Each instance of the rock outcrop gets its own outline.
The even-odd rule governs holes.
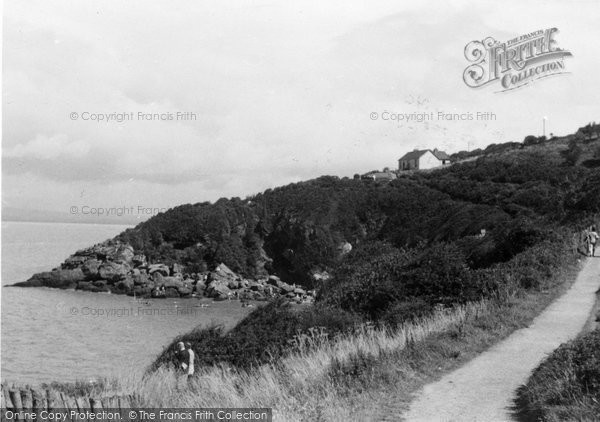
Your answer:
[[[240,299],[245,300],[266,300],[277,297],[285,297],[294,302],[312,302],[314,298],[314,291],[307,291],[294,285],[289,285],[276,276],[265,274],[260,278],[251,280],[243,278],[222,263],[213,270],[202,273],[186,273],[183,265],[176,263],[169,265],[162,263],[148,263],[146,256],[135,251],[130,245],[114,240],[110,240],[77,252],[65,260],[61,266],[51,271],[34,274],[29,280],[14,285],[22,287],[45,287],[82,290],[92,292],[106,292],[152,298],[204,296],[218,300]]]

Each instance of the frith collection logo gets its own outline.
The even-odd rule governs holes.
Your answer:
[[[572,56],[570,52],[558,47],[554,38],[559,29],[551,28],[522,35],[502,43],[489,36],[481,41],[473,41],[467,44],[464,51],[465,58],[471,63],[463,72],[463,80],[470,88],[478,88],[499,81],[502,88],[499,92],[515,89],[534,81],[548,76],[565,73],[565,67],[564,58]]]

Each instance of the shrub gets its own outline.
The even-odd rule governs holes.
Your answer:
[[[365,253],[365,249],[360,249],[354,254],[349,254],[344,263],[336,273],[332,282],[323,288],[318,300],[338,308],[355,312],[366,318],[377,321],[381,318],[392,320],[390,308],[418,297],[427,304],[420,315],[428,311],[431,305],[439,303],[448,304],[464,302],[479,295],[478,287],[469,283],[470,279],[467,275],[468,270],[462,250],[450,243],[436,243],[426,247],[422,246],[420,250],[400,251],[382,242],[365,247],[371,253]]]
[[[287,303],[282,300],[278,300],[258,308],[248,315],[227,334],[220,325],[200,328],[181,336],[176,337],[163,351],[148,370],[153,372],[162,366],[172,366],[176,364],[176,345],[179,341],[190,342],[196,353],[196,363],[200,366],[207,366],[225,363],[241,368],[246,368],[278,359],[288,353],[290,341],[297,335],[308,332],[312,327],[318,327],[329,336],[348,331],[362,321],[359,317],[339,310],[334,310],[322,305],[304,308]]]
[[[542,420],[595,420],[600,413],[600,356],[600,328],[568,343],[562,345],[535,369],[525,386],[518,390],[518,401],[521,413]]]
[[[428,315],[433,311],[434,307],[423,299],[418,297],[414,297],[394,303],[387,308],[385,312],[381,315],[380,320],[381,323],[391,327],[396,327],[402,323],[415,320]]]

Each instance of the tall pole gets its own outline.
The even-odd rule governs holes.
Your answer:
[[[542,120],[543,120],[543,135],[545,138],[546,128],[545,130],[545,125],[547,118],[545,115]]]

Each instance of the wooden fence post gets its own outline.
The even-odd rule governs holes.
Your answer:
[[[9,392],[9,396],[13,405],[13,410],[15,413],[20,411],[22,408],[22,403],[20,393],[18,390],[10,390]],[[15,420],[17,421],[21,421],[19,420],[23,419],[16,415]]]
[[[32,399],[31,390],[27,389],[22,389],[24,390],[20,390],[20,391],[22,406],[23,411],[29,412],[31,411],[33,406]],[[26,416],[25,421],[29,422],[33,422],[33,418],[27,417]]]

